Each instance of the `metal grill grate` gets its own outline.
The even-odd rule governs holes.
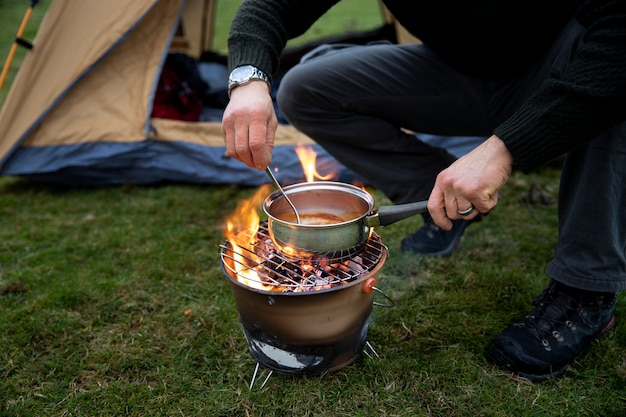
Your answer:
[[[272,243],[266,222],[261,224],[258,231],[254,235],[239,235],[235,243],[239,248],[239,254],[235,253],[230,242],[220,245],[222,262],[232,277],[241,281],[253,281],[271,291],[292,292],[305,292],[328,288],[356,280],[366,274],[384,258],[387,250],[379,236],[373,233],[358,253],[336,259],[320,256],[296,259],[287,256],[278,251]],[[252,240],[252,245],[248,244]]]

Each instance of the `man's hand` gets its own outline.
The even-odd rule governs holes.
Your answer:
[[[498,137],[494,135],[470,152],[457,160],[453,164],[438,175],[428,202],[428,208],[434,223],[446,231],[452,228],[451,220],[462,219],[470,219],[481,213],[488,213],[498,202],[498,190],[506,183],[512,170],[513,159],[503,142]],[[475,208],[468,215],[459,214],[459,212],[469,211],[470,206]]]
[[[253,81],[248,84],[236,87],[232,90],[230,100],[224,112],[222,123],[222,131],[227,154],[243,162],[250,167],[264,170],[271,162],[275,134],[278,124],[271,97],[268,93],[268,88],[266,83],[262,81]]]

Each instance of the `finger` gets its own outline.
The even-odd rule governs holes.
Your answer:
[[[488,195],[488,201],[487,205],[488,207],[488,211],[495,207],[498,204],[500,197],[499,191],[498,193],[497,191],[492,193]]]
[[[473,204],[468,201],[465,203],[459,203],[459,201],[457,201],[457,214],[463,217],[467,217],[472,215],[475,211],[475,208]],[[460,208],[462,207],[467,207],[465,208]]]
[[[236,129],[235,134],[234,147],[233,156],[237,159],[243,162],[250,167],[255,168],[254,162],[248,144],[248,129]]]
[[[450,230],[452,227],[452,223],[448,217],[446,213],[444,198],[444,194],[441,188],[436,184],[435,184],[429,198],[428,203],[428,207],[429,213],[436,225],[445,230]]]
[[[449,219],[453,220],[457,220],[461,218],[461,217],[458,213],[459,206],[454,190],[450,189],[446,189],[447,192],[445,196],[445,207],[446,215]]]
[[[267,134],[268,130],[265,124],[250,125],[249,142],[250,157],[252,158],[252,166],[258,169],[263,170],[268,166],[271,159],[267,146]]]
[[[233,138],[230,146],[227,150],[231,156],[243,162],[250,167],[255,168],[255,166],[251,150],[249,146],[250,132],[252,129],[249,118],[245,114],[241,115],[235,119],[233,126]]]
[[[235,131],[233,123],[228,119],[224,118],[222,125],[222,132],[225,146],[226,150],[225,153],[227,156],[236,158],[237,156],[235,146]]]
[[[227,107],[222,122],[222,129],[226,150],[226,155],[243,162],[247,165],[254,168],[253,161],[248,146],[248,119],[243,115],[235,111],[229,111],[229,107]]]
[[[499,200],[499,194],[496,189],[496,191],[486,191],[480,195],[480,197],[472,201],[475,208],[475,212],[483,213],[487,213],[497,205]]]
[[[274,145],[275,140],[275,136],[278,126],[278,121],[275,112],[269,122],[267,127],[265,148],[267,164],[270,165],[272,161],[272,156]]]

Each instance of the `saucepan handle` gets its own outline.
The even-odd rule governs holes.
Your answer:
[[[375,213],[365,217],[363,222],[368,226],[372,227],[381,226],[386,226],[414,215],[423,213],[427,211],[427,201],[419,201],[421,202],[408,203],[389,206],[381,206]]]

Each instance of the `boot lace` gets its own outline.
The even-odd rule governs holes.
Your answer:
[[[577,332],[577,323],[592,329],[598,328],[600,323],[596,322],[598,318],[588,313],[590,309],[599,311],[603,309],[604,296],[600,295],[591,297],[589,300],[585,300],[582,295],[574,296],[563,291],[554,290],[556,286],[553,282],[531,303],[534,307],[530,314],[515,326],[528,328],[547,352],[552,351],[550,340],[552,339],[559,343],[565,342],[564,332]],[[610,308],[610,304],[604,308]]]

